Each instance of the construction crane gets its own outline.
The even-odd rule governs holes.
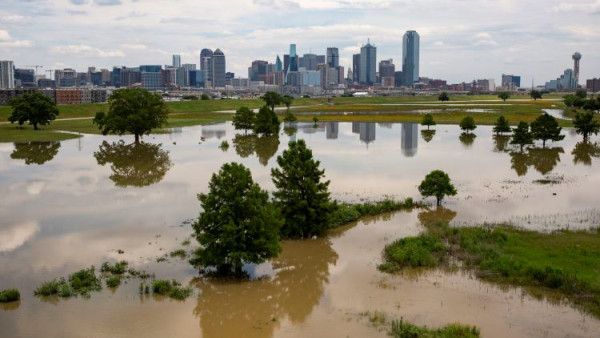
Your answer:
[[[43,66],[41,65],[27,65],[23,67],[31,68],[35,68],[35,75],[38,75],[38,68],[43,68]]]

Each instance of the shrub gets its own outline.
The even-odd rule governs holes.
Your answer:
[[[61,284],[60,282],[55,279],[55,280],[44,282],[34,290],[34,295],[39,296],[37,295],[46,296],[52,295],[58,293],[58,290]]]
[[[4,303],[16,301],[20,300],[20,294],[19,290],[15,289],[8,289],[0,291],[0,303]]]
[[[106,281],[106,283],[107,287],[114,288],[118,287],[119,286],[121,282],[121,278],[118,276],[110,276]]]

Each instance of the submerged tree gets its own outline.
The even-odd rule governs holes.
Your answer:
[[[270,109],[274,112],[275,106],[282,104],[282,96],[279,94],[275,92],[269,91],[264,94],[261,98]]]
[[[11,124],[17,122],[20,128],[27,120],[34,128],[34,130],[39,130],[38,125],[47,125],[59,115],[59,111],[54,102],[47,96],[39,92],[35,92],[31,94],[27,93],[12,99],[8,103],[12,108],[12,112],[8,119]]]
[[[142,142],[138,143],[126,144],[121,140],[118,142],[109,143],[105,141],[100,145],[99,150],[93,154],[99,165],[103,165],[109,164],[113,173],[109,178],[114,182],[116,186],[123,187],[131,186],[138,187],[142,187],[154,184],[160,182],[171,167],[172,163],[169,156],[169,152],[162,149],[161,145],[151,144]]]
[[[432,114],[430,113],[426,113],[428,114],[424,114],[421,123],[421,125],[427,126],[428,131],[430,127],[431,126],[436,125],[436,122],[435,122]]]
[[[260,188],[253,180],[250,171],[240,163],[226,163],[221,168],[219,172],[212,175],[207,194],[202,193],[198,195],[203,211],[193,226],[196,237],[201,246],[196,251],[191,263],[205,267],[216,267],[219,274],[243,276],[242,268],[244,263],[261,263],[268,259],[276,256],[281,250],[279,242],[279,231],[282,224],[281,218],[276,209],[269,201],[269,194]]]
[[[502,114],[497,120],[492,131],[496,133],[496,136],[505,132],[511,132],[511,129],[508,121]]]
[[[477,128],[477,127],[473,118],[474,117],[469,116],[465,116],[460,122],[459,125],[462,130],[466,133],[470,133]]]
[[[60,142],[38,142],[34,141],[32,142],[14,143],[15,150],[9,156],[13,159],[18,159],[25,160],[25,164],[29,165],[34,164],[41,165],[53,159],[57,154],[61,145]]]
[[[594,118],[594,113],[590,111],[585,112],[576,114],[573,122],[575,129],[577,133],[582,135],[584,141],[587,141],[590,134],[597,135],[600,131],[600,122]]]
[[[330,181],[324,181],[324,170],[319,169],[320,162],[313,159],[312,151],[306,145],[304,140],[289,143],[289,148],[282,153],[277,159],[279,167],[271,170],[272,179],[277,190],[273,194],[275,203],[280,209],[285,220],[282,230],[282,236],[293,238],[304,238],[321,234],[328,226],[331,212],[335,209],[335,205],[331,200],[328,188]]]
[[[543,147],[545,147],[545,143],[547,140],[558,141],[563,140],[565,136],[560,134],[562,129],[558,124],[555,118],[548,114],[544,113],[531,123],[531,132],[534,139],[543,141]]]
[[[512,138],[509,144],[515,144],[520,146],[520,150],[523,151],[523,146],[533,144],[533,135],[529,130],[529,126],[527,122],[520,121],[516,129],[514,129]]]
[[[254,131],[258,134],[269,135],[278,134],[279,130],[280,123],[276,115],[273,110],[266,106],[262,106],[256,116],[256,120],[254,126]]]
[[[254,126],[256,118],[256,114],[252,110],[245,106],[241,106],[236,112],[233,118],[233,124],[235,129],[250,130],[254,129]]]
[[[109,109],[107,114],[100,112],[96,114],[93,123],[98,125],[103,135],[110,133],[115,133],[119,135],[126,133],[132,133],[135,137],[135,142],[139,144],[139,139],[141,135],[148,134],[155,128],[159,128],[166,124],[169,111],[160,95],[151,93],[147,90],[139,88],[115,90],[108,100]]]
[[[448,175],[444,172],[440,170],[434,170],[428,174],[418,187],[419,192],[425,197],[434,196],[436,197],[436,204],[439,206],[445,196],[453,196],[457,194],[457,192],[455,188],[452,184]]]

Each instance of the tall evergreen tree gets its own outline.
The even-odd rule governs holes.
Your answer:
[[[427,126],[428,131],[430,127],[431,126],[436,125],[436,122],[435,122],[432,114],[430,113],[426,113],[428,114],[424,114],[421,123],[421,125]]]
[[[514,130],[512,139],[509,144],[516,144],[520,146],[520,150],[523,151],[523,147],[526,145],[533,144],[533,135],[529,130],[529,126],[527,122],[520,121],[518,125]]]
[[[328,226],[331,212],[335,209],[335,204],[331,201],[328,187],[330,182],[323,180],[324,170],[319,169],[320,162],[313,159],[312,151],[306,145],[304,140],[289,143],[289,149],[285,150],[282,155],[277,158],[279,168],[273,168],[271,172],[272,179],[277,189],[273,194],[275,203],[280,209],[285,220],[282,229],[282,236],[293,238],[304,238],[321,234]]]
[[[254,126],[256,118],[256,114],[252,110],[245,106],[241,106],[236,112],[233,118],[233,124],[236,129],[250,130],[254,129]]]
[[[511,130],[509,123],[507,119],[506,120],[502,114],[497,120],[493,129],[493,130],[496,134],[497,135],[501,134],[505,132],[510,132]]]
[[[547,140],[558,141],[562,140],[565,136],[560,134],[562,129],[558,124],[555,118],[548,114],[544,113],[531,123],[531,132],[534,139],[543,141],[543,147],[545,147],[545,143]]]
[[[584,141],[587,141],[590,134],[597,135],[600,131],[600,122],[594,119],[594,113],[590,111],[585,112],[576,114],[573,123],[575,127],[577,133],[583,136]]]
[[[263,106],[256,115],[256,119],[254,125],[254,130],[257,134],[270,135],[277,134],[279,130],[280,123],[275,113],[267,106]]]
[[[460,121],[459,125],[462,130],[467,133],[469,133],[477,128],[477,127],[473,118],[474,117],[468,116],[466,116]]]

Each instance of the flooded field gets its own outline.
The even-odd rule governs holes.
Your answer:
[[[451,175],[459,194],[446,200],[444,217],[457,226],[487,222],[506,222],[532,229],[546,231],[560,228],[581,229],[600,225],[597,188],[600,184],[600,148],[585,142],[571,130],[563,130],[566,139],[542,148],[520,152],[508,144],[509,139],[493,137],[490,126],[475,129],[476,137],[462,137],[457,126],[436,126],[433,134],[414,124],[324,123],[299,125],[298,131],[284,130],[278,138],[259,138],[238,133],[228,124],[183,128],[172,134],[144,137],[145,146],[132,146],[133,137],[109,137],[86,135],[81,139],[56,143],[0,144],[0,288],[19,287],[22,301],[0,306],[0,336],[142,336],[213,337],[386,336],[386,328],[378,325],[372,314],[384,312],[387,319],[402,317],[419,325],[439,326],[455,321],[479,326],[484,337],[572,336],[593,338],[600,330],[600,320],[588,316],[553,297],[533,297],[520,288],[503,288],[482,282],[465,272],[421,271],[402,276],[383,275],[376,270],[384,245],[399,237],[415,235],[424,230],[419,220],[436,216],[424,209],[366,219],[333,232],[325,239],[284,242],[282,254],[270,263],[246,267],[255,280],[239,282],[198,279],[198,274],[185,260],[167,255],[174,249],[191,250],[196,244],[194,239],[188,247],[182,244],[193,232],[184,222],[201,212],[195,194],[206,191],[209,178],[224,162],[239,161],[251,169],[254,178],[264,189],[273,190],[269,170],[290,139],[304,139],[324,168],[334,197],[343,201],[374,200],[387,196],[420,199],[417,186],[427,173],[439,168]],[[134,267],[155,273],[157,278],[175,278],[194,288],[194,295],[183,302],[138,293],[139,281],[134,279],[114,290],[106,288],[87,299],[81,297],[68,299],[33,297],[33,289],[43,281],[55,279],[94,264],[125,259]],[[230,144],[227,150],[219,148],[224,139]]]

